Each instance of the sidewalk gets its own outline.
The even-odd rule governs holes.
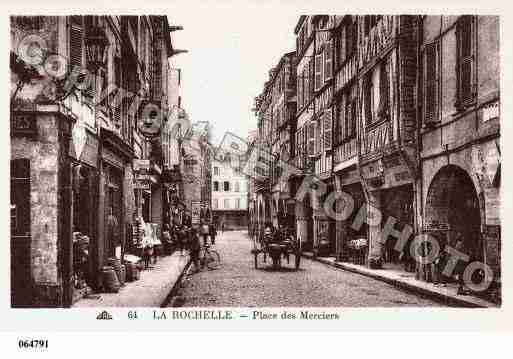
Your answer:
[[[95,307],[160,307],[164,302],[190,263],[190,259],[188,253],[183,256],[178,252],[174,252],[171,256],[159,257],[157,264],[152,264],[153,268],[148,270],[143,270],[139,280],[132,282],[128,282],[120,289],[118,293],[99,293],[100,298],[83,298],[73,305],[72,308]]]
[[[372,269],[365,266],[344,262],[340,262],[336,261],[335,257],[314,257],[312,252],[302,252],[304,257],[310,259],[341,269],[373,278],[390,284],[399,288],[432,298],[452,306],[479,308],[498,308],[499,306],[491,302],[469,295],[457,295],[457,286],[453,284],[448,284],[447,287],[439,287],[427,282],[419,280],[415,278],[415,273],[410,273],[398,268]]]

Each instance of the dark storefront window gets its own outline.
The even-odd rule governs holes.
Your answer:
[[[11,161],[11,236],[21,236],[30,235],[30,160],[26,159],[17,159]]]
[[[27,307],[31,305],[31,273],[30,216],[30,160],[26,159],[11,160],[11,235],[10,242],[11,246],[10,250],[11,262],[11,305],[14,307]]]
[[[122,209],[122,172],[120,169],[107,165],[106,168],[107,186],[105,196],[106,203],[105,210],[106,208],[107,252],[109,256],[115,255],[115,248],[120,245],[121,237]]]

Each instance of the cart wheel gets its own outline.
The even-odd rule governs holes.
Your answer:
[[[258,252],[255,252],[254,255],[254,265],[255,269],[258,269]]]
[[[301,256],[300,252],[298,252],[300,251],[296,252],[295,257],[295,269],[297,270],[299,269]]]

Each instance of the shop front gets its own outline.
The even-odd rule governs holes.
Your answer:
[[[134,155],[132,150],[118,135],[107,129],[102,128],[100,134],[100,174],[98,214],[98,248],[96,270],[98,281],[98,286],[101,286],[101,269],[109,263],[109,258],[115,258],[121,260],[132,238],[133,231],[132,227],[133,215],[136,209],[136,197],[134,191],[134,181],[132,167],[132,162]]]
[[[335,187],[332,179],[324,181],[324,185],[326,189],[325,193],[320,197],[318,202],[313,209],[314,227],[315,232],[314,237],[315,242],[314,247],[314,254],[320,256],[336,256],[336,224],[335,219],[331,214],[326,212],[324,206],[325,206],[325,202],[334,191]]]
[[[395,221],[394,229],[401,231],[408,225],[413,230],[414,221],[413,210],[413,178],[407,162],[401,154],[397,152],[361,166],[362,183],[366,192],[367,216],[367,224],[369,250],[368,263],[371,268],[379,268],[385,263],[392,263],[397,264],[401,260],[409,258],[409,245],[405,246],[402,253],[394,250],[396,239],[392,236],[383,239],[381,235],[384,226],[390,219]]]
[[[338,260],[351,262],[357,264],[365,264],[368,254],[367,226],[365,226],[355,229],[352,225],[361,208],[365,205],[365,199],[364,192],[356,164],[355,164],[337,173],[335,178],[337,191],[344,192],[337,198],[335,211],[341,217],[336,222],[336,255]]]
[[[78,130],[73,132],[74,146],[70,146],[70,155],[73,160],[72,185],[73,250],[73,269],[72,280],[74,292],[73,301],[80,299],[92,288],[96,288],[95,273],[96,264],[95,264],[98,247],[97,225],[98,221],[97,215],[98,211],[98,137],[89,130],[83,130],[83,138]]]

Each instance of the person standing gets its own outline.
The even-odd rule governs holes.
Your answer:
[[[215,239],[217,235],[217,232],[216,227],[214,223],[211,223],[209,227],[211,242],[213,246],[215,243]]]
[[[469,290],[465,287],[463,275],[466,267],[465,262],[460,260],[457,265],[456,268],[457,281],[458,283],[457,295],[466,295],[470,294]],[[462,233],[458,232],[456,236],[456,243],[454,248],[458,251],[466,254],[464,246],[464,238]]]
[[[116,248],[121,246],[119,236],[119,228],[118,221],[116,217],[113,212],[113,208],[111,206],[109,209],[109,214],[107,220],[107,227],[108,249],[108,255],[112,257],[116,255]]]
[[[206,222],[202,222],[204,223],[201,226],[201,234],[203,238],[203,245],[207,245],[208,241],[209,231],[210,233],[209,226]]]
[[[197,229],[191,228],[189,234],[189,246],[191,261],[194,263],[195,271],[198,272],[200,271],[200,256],[201,244],[200,240],[199,235],[196,230]]]

